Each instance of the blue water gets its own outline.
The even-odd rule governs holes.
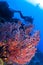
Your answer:
[[[41,9],[37,6],[35,6],[29,3],[24,0],[6,0],[9,4],[10,8],[21,11],[24,16],[28,15],[26,16],[32,16],[34,19],[34,25],[36,30],[40,30],[40,41],[38,45],[39,50],[42,52],[43,52],[43,9]],[[18,14],[18,16],[19,16],[19,15]]]

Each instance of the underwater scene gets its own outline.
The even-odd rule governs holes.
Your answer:
[[[43,65],[43,0],[0,0],[0,65]]]

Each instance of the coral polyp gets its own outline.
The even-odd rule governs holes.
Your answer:
[[[15,19],[15,18],[10,18],[10,19],[8,18],[8,19],[5,18],[0,16],[1,19],[0,19],[0,57],[4,62],[10,63],[10,62],[14,63],[15,62],[19,64],[24,64],[28,62],[30,62],[31,59],[32,59],[33,56],[34,56],[37,49],[37,47],[36,47],[39,41],[40,41],[40,37],[39,34],[41,32],[37,31],[34,33],[32,31],[34,27],[34,25],[32,24],[33,19],[31,18],[29,19],[29,17],[26,16],[26,17],[24,18],[24,16],[21,16],[22,18],[26,19],[27,22],[27,19],[29,19],[28,21],[29,25],[26,25],[21,22],[21,20],[18,19]],[[15,11],[15,12],[18,12],[18,11]],[[21,15],[21,14],[20,15]],[[9,19],[9,20],[8,20]],[[31,19],[31,20],[30,20]]]

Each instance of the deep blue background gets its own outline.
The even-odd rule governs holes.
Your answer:
[[[38,47],[41,52],[43,52],[43,9],[41,9],[37,6],[33,6],[33,5],[29,3],[24,0],[6,0],[9,4],[10,8],[17,10],[20,10],[25,17],[25,15],[32,16],[34,19],[34,25],[36,30],[40,30],[40,41]],[[19,16],[19,15],[18,14],[18,16]]]

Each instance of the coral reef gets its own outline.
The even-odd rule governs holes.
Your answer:
[[[6,2],[0,2],[0,57],[3,61],[11,64],[15,62],[19,64],[24,64],[28,62],[30,62],[31,59],[33,58],[37,49],[36,45],[37,46],[38,42],[40,41],[40,37],[39,34],[41,32],[37,31],[33,33],[32,31],[34,27],[34,25],[32,24],[33,23],[33,19],[27,16],[23,16],[22,13],[20,13],[20,11],[16,11],[14,10],[13,12],[8,8],[8,6]],[[13,17],[13,13],[18,12],[20,15],[26,21],[28,21],[30,23],[28,26],[22,23],[20,19],[16,19],[11,17]],[[7,11],[5,12],[5,11]],[[7,12],[7,13],[6,13]]]

